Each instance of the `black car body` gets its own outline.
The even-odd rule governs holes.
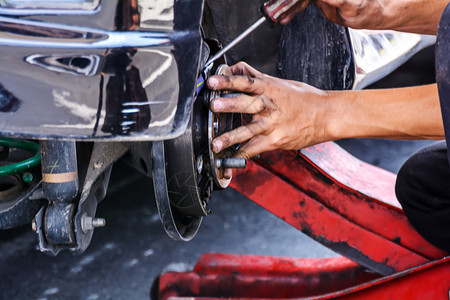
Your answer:
[[[0,135],[27,138],[67,138],[81,140],[118,140],[122,141],[167,139],[179,136],[185,131],[191,111],[202,42],[200,27],[203,5],[203,0],[158,1],[146,0],[99,0],[91,1],[2,1],[0,8],[0,83],[2,100],[0,104]]]

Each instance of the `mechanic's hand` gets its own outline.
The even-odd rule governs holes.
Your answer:
[[[367,29],[379,29],[389,24],[383,24],[385,14],[383,0],[312,0],[327,18],[336,23],[348,27],[360,29],[364,28]]]
[[[279,79],[260,73],[245,63],[241,62],[231,67],[233,76],[213,76],[208,79],[208,86],[214,90],[227,90],[245,93],[231,98],[216,98],[211,104],[211,109],[215,112],[229,112],[249,114],[253,115],[250,123],[237,128],[218,137],[213,142],[213,151],[217,153],[232,145],[245,142],[239,149],[236,157],[251,158],[262,152],[278,149],[284,149],[289,150],[302,148],[325,141],[330,139],[327,132],[327,93],[303,83]]]
[[[384,4],[383,6],[379,0],[304,0],[299,2],[286,12],[280,16],[278,23],[285,25],[289,23],[294,17],[305,9],[312,2],[319,8],[328,19],[338,24],[354,28],[372,28],[374,29],[380,27],[382,21]]]
[[[294,16],[302,11],[312,2],[318,7],[327,18],[336,23],[345,26],[357,29],[362,29],[395,30],[423,34],[436,34],[440,17],[444,9],[448,4],[448,0],[401,0],[397,1],[389,0],[302,0],[282,15],[280,16],[279,23],[285,25],[291,21]]]

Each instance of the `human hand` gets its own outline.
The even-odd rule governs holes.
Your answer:
[[[385,24],[385,17],[387,13],[386,8],[389,6],[382,3],[387,1],[379,0],[313,0],[314,3],[328,19],[338,24],[349,27],[359,29],[382,29],[390,24]]]
[[[211,104],[211,108],[214,112],[221,113],[225,112],[251,114],[252,118],[251,122],[213,139],[213,151],[217,153],[233,145],[246,142],[240,147],[236,156],[249,159],[260,153],[277,149],[284,149],[289,150],[302,148],[331,139],[328,133],[327,114],[328,107],[327,102],[327,93],[303,83],[279,79],[260,73],[245,63],[241,62],[231,67],[232,76],[213,76],[208,79],[208,86],[214,90],[226,90],[244,93],[238,96],[230,98],[216,98]]]
[[[440,17],[444,9],[448,4],[448,0],[402,0],[398,1],[386,0],[302,0],[289,10],[280,16],[278,22],[284,26],[291,21],[294,16],[302,11],[312,2],[318,7],[327,18],[336,23],[345,26],[358,29],[395,30],[423,34],[436,34]]]
[[[282,14],[278,17],[277,22],[282,25],[286,25],[298,14],[304,10],[312,2],[319,8],[328,19],[338,24],[354,28],[372,28],[379,27],[383,20],[383,11],[384,5],[381,4],[379,0],[301,0],[287,11]]]

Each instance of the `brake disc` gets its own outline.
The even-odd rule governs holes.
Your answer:
[[[210,109],[210,102],[216,97],[227,96],[204,88],[194,102],[193,108],[186,132],[179,138],[163,141],[153,142],[152,150],[153,170],[153,178],[156,200],[161,220],[165,230],[170,237],[176,240],[188,241],[194,237],[201,223],[202,218],[210,212],[207,207],[214,189],[222,189],[227,187],[232,179],[224,178],[224,170],[218,166],[218,160],[222,160],[230,157],[234,154],[235,148],[229,148],[219,154],[212,153],[212,142],[213,138],[240,125],[240,115],[228,114],[215,114]],[[203,74],[204,77],[208,77],[212,74],[223,75],[232,75],[229,67],[223,64],[214,66],[211,70],[211,74]],[[223,59],[217,63],[225,63]]]

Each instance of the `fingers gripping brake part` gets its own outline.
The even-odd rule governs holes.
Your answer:
[[[212,147],[212,142],[216,136],[217,137],[242,125],[242,114],[220,113],[214,113],[209,110],[208,131],[208,141],[210,161],[212,161],[211,167],[215,185],[223,189],[227,187],[231,180],[225,173],[227,168],[243,168],[247,165],[245,159],[239,158],[232,158],[236,153],[239,146],[235,146],[225,149],[219,153],[214,153]],[[211,91],[209,104],[216,98],[232,97],[237,95],[232,93],[226,92]],[[231,69],[225,65],[220,65],[216,71],[216,75],[232,76]]]

